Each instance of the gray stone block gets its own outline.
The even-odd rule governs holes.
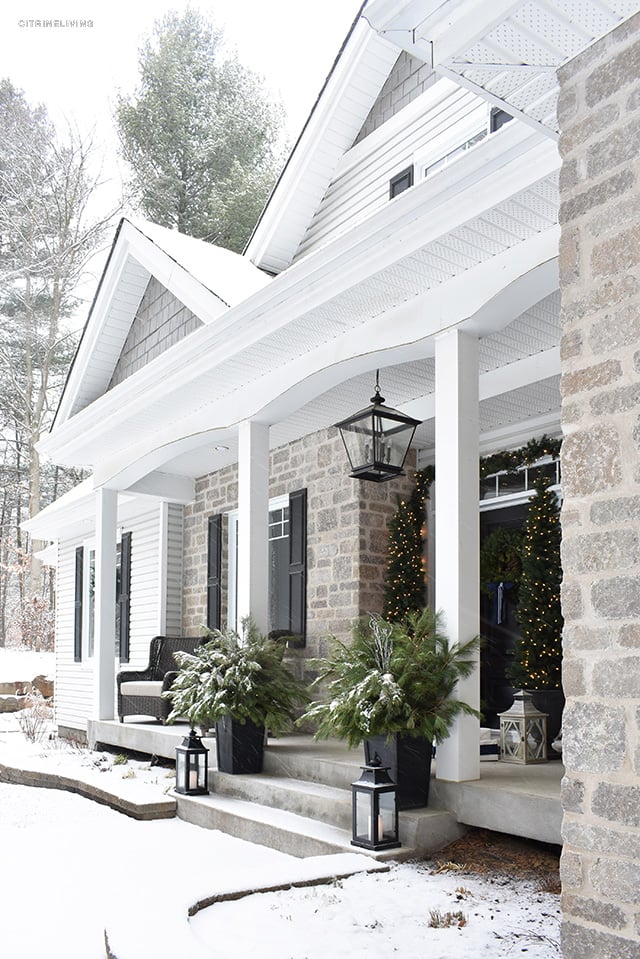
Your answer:
[[[636,828],[640,826],[640,786],[628,786],[609,783],[601,783],[596,789],[591,804],[592,809],[599,817]]]
[[[567,920],[563,923],[561,939],[563,959],[640,959],[640,942],[607,933]]]
[[[637,901],[638,893],[640,886],[640,863],[620,859],[600,858],[594,863],[590,871],[590,878],[593,888],[605,898],[624,903],[632,903]]]
[[[581,918],[616,931],[624,928],[627,922],[627,918],[625,912],[615,905],[591,898],[584,898],[573,895],[564,895],[563,900],[563,908],[565,913],[575,918]]]
[[[579,773],[600,773],[614,771],[621,768],[625,760],[627,741],[625,711],[621,706],[614,706],[597,703],[572,702],[570,699],[566,704],[563,716],[563,760],[567,769]]]

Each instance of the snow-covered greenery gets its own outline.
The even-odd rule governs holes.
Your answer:
[[[275,733],[283,731],[291,723],[296,706],[307,700],[305,687],[292,673],[283,660],[284,647],[282,641],[269,638],[260,633],[251,621],[244,623],[243,636],[230,629],[212,631],[208,640],[197,648],[194,654],[176,652],[175,657],[180,669],[171,689],[166,695],[171,699],[173,706],[169,721],[185,716],[194,725],[212,725],[227,714],[240,722],[252,721],[258,726],[265,726]]]
[[[452,696],[458,679],[468,676],[474,667],[474,653],[478,640],[474,639],[460,646],[451,644],[440,628],[437,614],[427,608],[419,612],[409,613],[398,623],[391,623],[378,616],[372,616],[354,626],[352,642],[348,644],[333,638],[331,656],[316,663],[321,671],[315,683],[327,683],[328,698],[311,704],[301,721],[318,723],[316,738],[335,736],[346,740],[352,747],[369,737],[399,733],[424,737],[436,742],[444,740],[455,717],[462,713],[474,714],[472,707]]]

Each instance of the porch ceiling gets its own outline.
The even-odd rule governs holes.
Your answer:
[[[480,0],[415,0],[402,4],[395,0],[370,0],[364,15],[381,36],[432,65],[441,75],[448,76],[533,126],[555,136],[558,132],[556,108],[558,90],[556,70],[639,9],[636,0]]]

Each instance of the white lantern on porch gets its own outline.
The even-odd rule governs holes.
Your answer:
[[[523,764],[538,763],[547,761],[547,724],[548,714],[543,713],[536,708],[532,701],[531,693],[524,691],[515,692],[513,705],[506,712],[500,713],[500,757],[501,761]]]

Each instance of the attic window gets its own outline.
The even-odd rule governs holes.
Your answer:
[[[390,180],[389,197],[391,199],[413,186],[414,178],[414,170],[413,165],[411,165]]]
[[[501,109],[495,108],[491,110],[490,117],[490,132],[492,133],[497,131],[508,122],[513,119],[512,115]]]

